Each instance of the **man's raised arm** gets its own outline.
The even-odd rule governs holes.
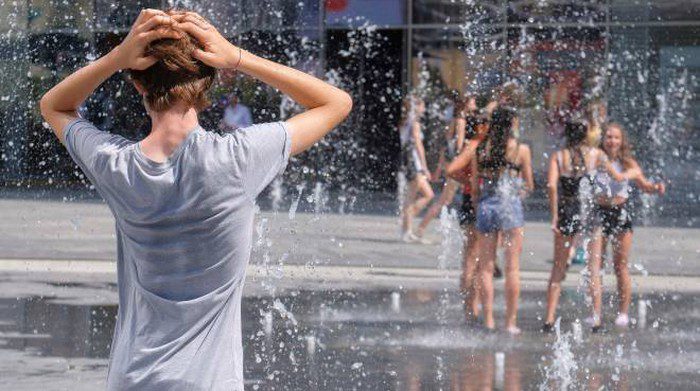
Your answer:
[[[348,116],[352,107],[352,99],[347,93],[313,76],[286,66],[259,57],[231,44],[210,24],[205,19],[193,12],[182,12],[173,17],[178,21],[177,26],[199,40],[205,49],[194,51],[193,56],[208,65],[222,69],[234,69],[253,77],[279,90],[307,109],[305,112],[296,115],[287,121],[291,139],[291,154],[298,154],[311,147]]]

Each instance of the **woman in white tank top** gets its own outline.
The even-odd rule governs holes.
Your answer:
[[[625,170],[626,179],[618,180],[611,178],[608,173],[598,173],[596,180],[597,193],[595,211],[599,226],[594,231],[589,258],[590,286],[593,314],[587,321],[592,327],[594,332],[600,330],[602,323],[602,284],[600,271],[604,252],[608,241],[612,242],[613,263],[618,284],[619,303],[618,314],[614,324],[619,327],[627,327],[629,323],[628,311],[631,298],[631,281],[628,265],[628,257],[632,242],[632,221],[627,203],[629,196],[631,179],[643,192],[663,194],[665,190],[663,183],[652,183],[646,179],[635,159],[631,155],[631,150],[626,133],[619,124],[612,123],[607,125],[602,136],[601,147],[606,153],[616,170]]]
[[[434,193],[430,184],[430,175],[426,160],[423,142],[423,135],[420,125],[420,120],[425,111],[425,103],[418,96],[410,95],[404,99],[402,110],[402,120],[399,127],[401,146],[401,170],[405,176],[407,183],[407,188],[401,209],[402,221],[402,240],[406,242],[412,242],[420,240],[413,232],[413,218],[423,210],[434,197]]]

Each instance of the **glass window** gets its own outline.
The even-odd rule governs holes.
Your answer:
[[[325,5],[326,21],[329,26],[348,27],[355,27],[369,24],[383,26],[399,26],[405,24],[406,16],[405,0],[326,0]]]
[[[598,22],[604,22],[606,15],[606,0],[566,1],[548,1],[526,0],[510,0],[508,3],[508,23],[573,23],[582,24]]]
[[[649,22],[672,21],[696,21],[700,12],[700,5],[697,1],[677,0],[610,0],[610,6],[611,20],[621,22]]]
[[[319,25],[319,0],[297,0],[293,1],[281,0],[239,0],[230,2],[209,1],[210,6],[204,7],[200,10],[203,16],[208,17],[223,29],[225,33],[234,33],[248,30],[267,29],[317,29]]]
[[[600,98],[603,93],[606,69],[605,64],[606,44],[604,28],[555,28],[513,28],[508,30],[508,54],[507,79],[516,82],[520,90],[520,113],[521,117],[520,138],[531,146],[533,153],[533,166],[537,174],[544,175],[550,153],[563,144],[564,122],[583,117],[589,103]]]
[[[123,29],[128,30],[133,24],[136,18],[143,8],[160,8],[162,1],[158,0],[135,0],[123,1],[95,0],[95,28],[99,30],[116,29]]]
[[[93,0],[64,1],[31,0],[28,3],[28,25],[30,30],[36,32],[41,32],[49,30],[69,30],[87,32],[92,25],[93,13]]]
[[[504,0],[457,1],[450,0],[413,0],[413,23],[418,24],[466,24],[470,25],[477,24],[492,24],[504,22],[505,12],[505,4]]]

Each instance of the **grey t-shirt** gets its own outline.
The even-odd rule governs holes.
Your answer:
[[[111,349],[107,385],[107,390],[243,390],[240,305],[246,267],[250,256],[256,197],[274,177],[286,168],[291,146],[285,122],[255,125],[221,136],[196,127],[164,163],[149,160],[141,151],[139,144],[100,130],[84,119],[76,119],[64,128],[65,144],[70,154],[108,204],[116,220],[118,284],[120,306]]]

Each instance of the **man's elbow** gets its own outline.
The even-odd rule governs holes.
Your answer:
[[[47,113],[49,112],[50,108],[48,99],[46,94],[44,94],[39,101],[39,106],[40,112],[43,118],[46,119]]]
[[[345,91],[341,91],[337,99],[337,105],[341,115],[344,120],[350,113],[352,109],[353,105],[353,101],[351,96]]]

